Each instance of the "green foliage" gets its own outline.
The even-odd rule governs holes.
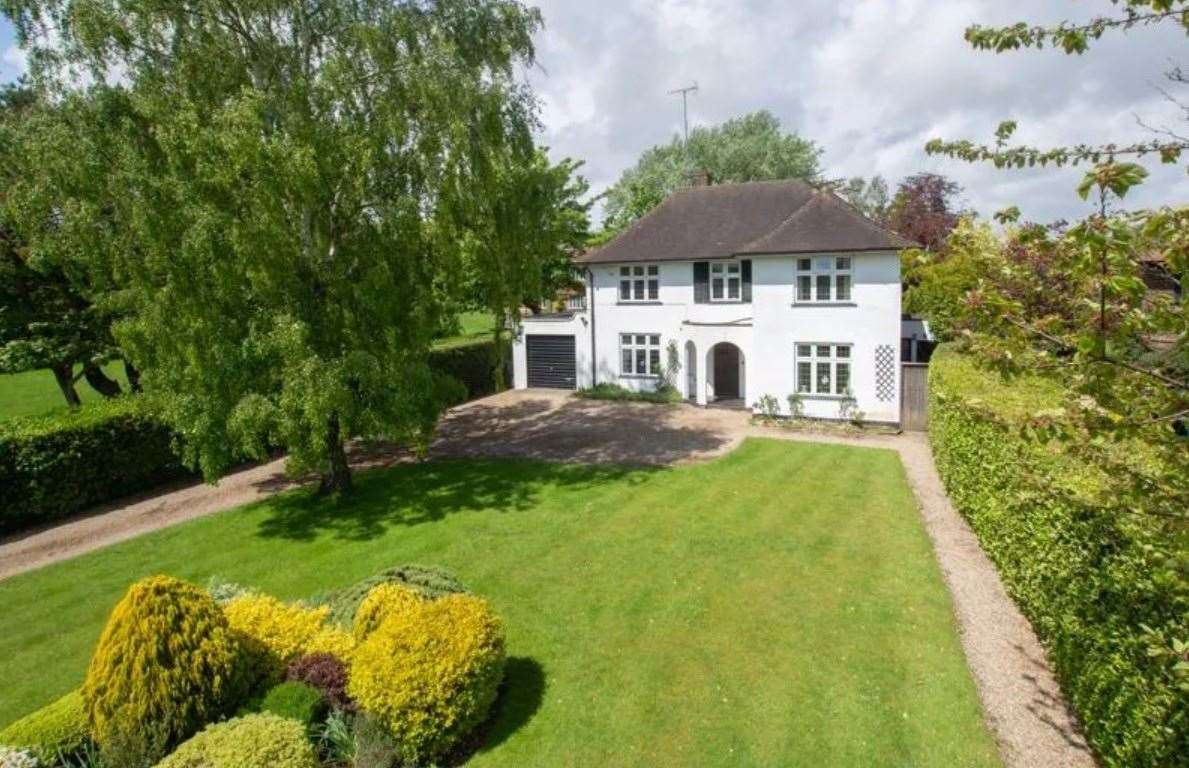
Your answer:
[[[1067,445],[1041,444],[1022,435],[1021,426],[1037,413],[1059,408],[1062,394],[1049,380],[1024,375],[1007,384],[947,346],[933,356],[930,368],[930,436],[940,474],[956,507],[970,521],[983,547],[997,565],[1008,590],[1036,630],[1091,743],[1107,766],[1150,767],[1174,765],[1189,750],[1189,680],[1182,669],[1184,640],[1189,637],[1189,583],[1176,568],[1176,534],[1165,527],[1161,518],[1144,515],[1157,500],[1122,514],[1110,500],[1110,470],[1087,462]],[[1117,451],[1134,455],[1136,446],[1118,443]]]
[[[774,395],[766,394],[760,397],[753,405],[753,409],[759,412],[761,417],[768,420],[773,420],[780,416],[780,406],[779,401]]]
[[[354,739],[352,750],[354,759],[353,768],[396,768],[400,762],[400,747],[384,723],[376,718],[365,713],[355,717],[353,725]]]
[[[444,403],[428,358],[433,337],[470,292],[483,295],[490,310],[506,317],[541,283],[545,259],[555,259],[565,225],[542,230],[561,204],[552,169],[541,170],[533,137],[535,101],[519,74],[533,63],[532,35],[541,27],[540,13],[512,0],[435,0],[413,3],[351,2],[240,4],[201,0],[188,4],[184,22],[155,0],[12,0],[4,5],[31,54],[34,82],[59,109],[22,124],[12,153],[40,174],[24,174],[7,192],[23,238],[36,253],[69,255],[88,275],[114,283],[125,315],[115,329],[118,342],[143,368],[145,387],[162,398],[167,421],[184,436],[184,458],[211,479],[220,476],[243,455],[261,459],[269,447],[284,447],[292,473],[319,472],[326,492],[346,490],[351,481],[342,445],[351,438],[383,438],[417,446],[427,442]],[[88,87],[54,77],[64,63],[96,74]],[[67,17],[51,45],[36,37],[42,20]],[[121,71],[116,83],[99,73]]]
[[[296,681],[286,681],[272,687],[260,697],[251,701],[242,708],[239,714],[268,713],[301,723],[311,734],[315,727],[324,720],[328,711],[328,704],[321,692],[312,686]]]
[[[793,133],[783,133],[778,119],[769,112],[761,110],[713,127],[695,127],[690,132],[688,145],[676,136],[669,144],[655,146],[645,151],[636,165],[622,174],[620,178],[605,194],[605,230],[612,232],[622,229],[657,206],[672,192],[688,183],[692,174],[705,171],[714,183],[793,179],[816,182],[820,174],[819,161],[821,150],[816,144]]]
[[[342,589],[332,592],[319,600],[330,608],[329,620],[340,627],[352,628],[357,611],[366,596],[378,585],[390,583],[407,587],[427,598],[432,599],[451,594],[467,593],[467,588],[448,570],[440,567],[406,564],[387,569]]]
[[[156,768],[281,768],[320,768],[317,757],[301,723],[267,713],[249,715],[209,726],[179,747],[175,752],[160,762]]]
[[[447,391],[442,405],[454,405],[463,401],[486,396],[502,390],[508,378],[505,369],[510,359],[510,342],[502,336],[498,341],[491,338],[435,349],[429,354],[429,364],[432,370],[462,384],[462,390]]]
[[[405,761],[416,764],[444,754],[485,718],[496,697],[505,662],[503,625],[480,597],[456,594],[414,604],[391,615],[360,644],[353,658],[347,690],[363,710],[379,719],[398,743],[398,755]]]
[[[648,390],[634,391],[613,383],[603,382],[593,387],[580,389],[575,392],[573,396],[584,399],[635,402],[645,402],[657,404],[671,404],[680,402],[681,398],[680,394],[675,388],[667,387],[658,387],[656,391]]]
[[[174,433],[162,424],[150,404],[140,398],[130,398],[92,404],[81,410],[44,417],[10,420],[0,426],[0,532],[10,532],[59,519],[119,496],[133,493],[186,475],[173,448]]]
[[[79,691],[72,691],[54,702],[9,725],[0,732],[0,745],[27,750],[44,763],[51,763],[60,756],[71,756],[83,749],[89,738],[89,727],[82,696]]]
[[[113,610],[100,638],[81,689],[93,737],[104,752],[117,750],[138,760],[158,760],[166,749],[230,710],[244,693],[241,672],[241,649],[220,608],[202,588],[165,576],[154,576],[134,583]]]

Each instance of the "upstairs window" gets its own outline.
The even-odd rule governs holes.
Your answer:
[[[621,353],[621,374],[627,376],[659,376],[661,372],[660,334],[630,334],[626,333],[620,335]]]
[[[619,278],[619,302],[650,302],[659,300],[659,267],[655,265],[635,265],[620,267]]]
[[[725,301],[741,301],[741,265],[736,262],[716,262],[710,264],[710,298],[712,302]]]
[[[852,258],[847,256],[798,257],[796,267],[796,301],[800,303],[844,303],[852,301]]]
[[[811,344],[799,343],[795,345],[796,391],[801,394],[824,395],[845,395],[849,392],[851,384],[851,346],[840,344]]]

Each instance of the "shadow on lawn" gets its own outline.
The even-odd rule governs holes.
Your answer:
[[[642,481],[654,470],[603,465],[559,464],[533,461],[473,459],[405,463],[358,474],[354,491],[342,498],[320,497],[305,489],[275,497],[267,502],[268,515],[259,525],[260,536],[308,541],[327,533],[348,540],[368,540],[395,526],[410,526],[441,520],[451,513],[471,511],[512,512],[534,507],[542,491],[551,488],[581,491],[619,480]]]
[[[445,760],[444,766],[461,766],[477,753],[489,751],[499,746],[529,722],[540,708],[543,702],[546,685],[544,670],[536,660],[525,657],[509,657],[506,664],[505,677],[490,717]]]

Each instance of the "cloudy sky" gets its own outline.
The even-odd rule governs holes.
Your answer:
[[[1151,136],[1136,124],[1137,115],[1150,124],[1176,125],[1179,113],[1158,92],[1165,71],[1177,62],[1189,67],[1189,39],[1173,28],[1138,28],[1103,40],[1083,57],[1070,57],[1051,50],[997,55],[972,51],[961,36],[966,25],[1085,19],[1112,6],[1105,0],[851,0],[538,0],[547,24],[537,40],[539,65],[528,75],[542,101],[543,141],[555,156],[580,158],[596,192],[605,188],[648,147],[669,140],[681,127],[681,101],[667,91],[696,81],[701,89],[690,100],[690,125],[710,125],[760,108],[772,111],[786,127],[818,142],[825,150],[824,165],[829,176],[882,175],[891,182],[923,169],[944,173],[963,184],[965,203],[986,215],[1014,203],[1035,220],[1076,217],[1087,209],[1074,193],[1080,170],[1003,171],[926,156],[922,147],[932,137],[987,139],[1002,118],[1019,121],[1018,139],[1035,144],[1137,140]],[[1184,166],[1151,165],[1150,181],[1129,201],[1136,205],[1189,202],[1189,179]],[[14,78],[24,66],[7,21],[0,20],[0,79]]]

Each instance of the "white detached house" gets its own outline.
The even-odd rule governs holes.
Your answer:
[[[690,402],[753,407],[762,396],[771,394],[788,413],[787,395],[800,392],[805,416],[838,419],[842,402],[852,397],[869,421],[900,421],[901,280],[898,251],[913,244],[871,222],[837,196],[794,181],[699,186],[680,190],[605,246],[580,256],[575,263],[585,271],[588,298],[565,313],[524,318],[514,341],[514,387],[588,388],[596,383],[612,383],[633,389],[655,388],[674,341],[681,370],[674,382]]]

